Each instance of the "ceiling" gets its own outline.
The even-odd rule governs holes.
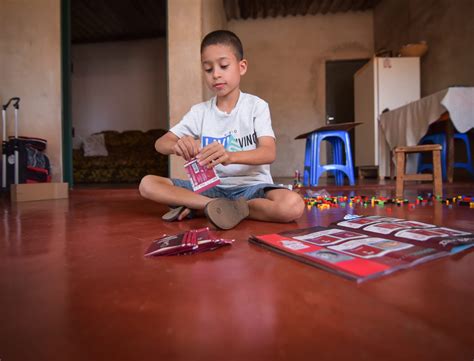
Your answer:
[[[166,0],[71,0],[71,37],[72,43],[84,43],[131,40],[161,37],[166,36]]]
[[[131,40],[161,37],[166,36],[167,21],[166,12],[167,0],[71,0],[71,35],[73,43],[87,43]],[[227,20],[250,19],[304,15],[309,15],[337,13],[353,11],[363,11],[371,9],[382,0],[222,0]]]
[[[336,13],[354,11],[365,11],[373,8],[381,0],[223,0],[226,15],[228,20],[237,19],[252,19],[273,17],[282,16],[312,15],[321,14]]]

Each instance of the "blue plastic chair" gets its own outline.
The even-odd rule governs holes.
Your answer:
[[[447,165],[446,142],[447,144],[446,134],[442,133],[436,133],[434,134],[430,134],[423,137],[418,144],[427,144],[429,143],[442,145],[441,159],[442,167],[442,172],[443,180],[447,181]],[[459,168],[466,169],[471,175],[474,179],[474,168],[471,157],[471,151],[469,138],[466,133],[454,133],[454,140],[459,140],[463,141],[466,148],[467,162],[455,162],[453,166],[455,168]],[[421,173],[426,170],[432,171],[433,168],[432,163],[423,163],[422,155],[420,154],[418,157],[418,167],[417,172]]]
[[[303,181],[305,186],[317,186],[320,176],[326,171],[333,171],[335,176],[336,185],[344,185],[344,175],[347,175],[350,185],[355,185],[353,165],[352,164],[352,157],[349,132],[340,130],[329,130],[327,131],[318,131],[308,134],[306,138],[305,155]],[[328,164],[324,165],[320,164],[320,153],[321,143],[324,139],[332,145],[332,152],[333,164]],[[345,163],[343,162],[344,150],[345,152]]]
[[[464,142],[466,149],[467,157],[467,161],[465,162],[455,162],[454,164],[454,168],[460,168],[465,169],[472,175],[470,176],[474,178],[474,168],[473,163],[471,157],[471,153],[470,142],[469,137],[467,133],[455,133],[454,135],[454,139],[462,140]]]

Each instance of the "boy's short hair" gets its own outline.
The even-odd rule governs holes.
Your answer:
[[[203,39],[201,43],[201,55],[205,48],[211,45],[227,45],[234,49],[234,53],[238,61],[243,60],[243,48],[242,44],[240,40],[236,34],[230,31],[226,30],[218,30],[210,33],[206,35]]]

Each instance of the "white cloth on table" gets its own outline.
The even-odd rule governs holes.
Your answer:
[[[441,104],[449,111],[450,117],[456,130],[461,133],[465,133],[474,127],[474,87],[469,88],[450,88],[444,98],[442,99]]]
[[[448,111],[454,126],[458,132],[464,133],[474,127],[474,87],[452,87],[433,94],[411,103],[380,115],[379,121],[383,136],[390,149],[400,146],[411,146],[416,145],[425,134],[432,123],[439,119],[444,112]],[[389,152],[385,157],[381,156],[379,160],[380,176],[385,176],[389,174],[390,156]],[[412,173],[416,173],[416,155],[407,158],[407,172]]]

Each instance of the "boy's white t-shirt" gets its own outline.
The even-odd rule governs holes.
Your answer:
[[[271,119],[268,103],[255,96],[241,92],[237,104],[229,114],[217,109],[215,96],[208,101],[194,105],[178,124],[169,130],[180,138],[184,136],[191,136],[201,139],[201,146],[204,147],[214,141],[218,141],[230,152],[252,150],[257,148],[258,137],[267,136],[275,138],[271,125]],[[225,166],[220,164],[214,168],[222,182],[220,186],[225,187],[263,183],[273,183],[270,171],[270,165],[251,165],[233,164]]]

